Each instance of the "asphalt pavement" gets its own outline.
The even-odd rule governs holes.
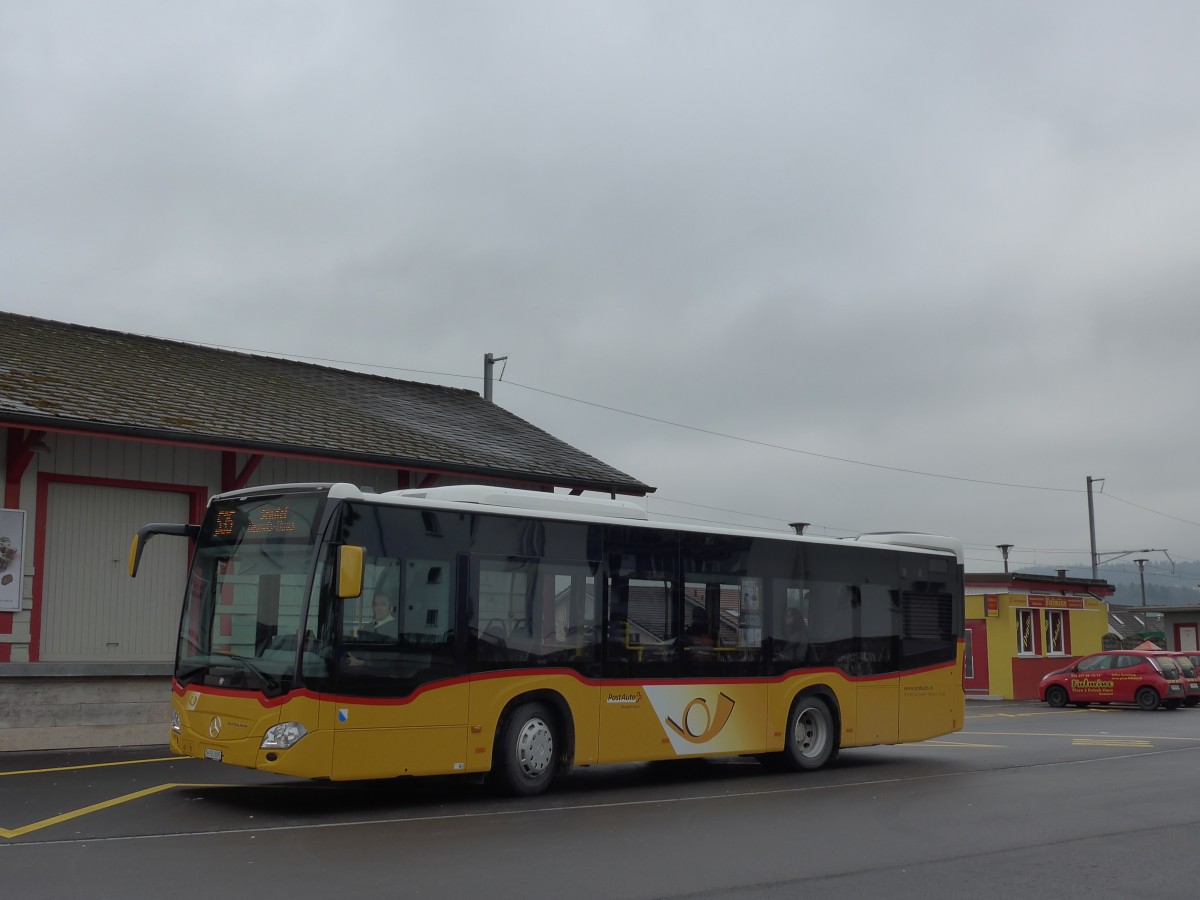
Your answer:
[[[212,897],[355,890],[362,896],[617,897],[796,897],[869,896],[929,898],[1012,896],[1114,898],[1177,890],[1200,868],[1193,851],[1200,816],[1191,788],[1200,759],[1200,708],[1148,713],[1126,708],[1050,709],[1041,703],[971,701],[964,731],[919,744],[845,751],[835,766],[815,773],[777,773],[751,760],[691,761],[578,769],[542,798],[502,798],[472,780],[449,778],[342,784],[299,781],[171,755],[161,747],[0,754],[0,882],[18,886],[22,900],[44,897]]]

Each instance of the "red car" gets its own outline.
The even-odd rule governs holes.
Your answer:
[[[1134,650],[1119,650],[1085,656],[1068,666],[1044,676],[1040,683],[1039,697],[1053,707],[1062,707],[1071,703],[1084,708],[1091,703],[1133,703],[1145,710],[1155,710],[1161,705],[1173,710],[1184,703],[1186,694],[1182,673],[1174,661],[1161,652]]]
[[[1163,651],[1163,654],[1168,656],[1174,661],[1181,671],[1185,686],[1185,694],[1184,705],[1191,707],[1197,706],[1200,702],[1200,670],[1197,669],[1197,665],[1200,660],[1200,653],[1196,652],[1168,651]]]
[[[1184,658],[1190,661],[1197,674],[1196,681],[1200,682],[1200,651],[1175,651],[1175,656]],[[1191,702],[1192,698],[1189,697],[1185,702],[1186,705],[1192,706],[1200,704],[1200,699],[1195,703]]]

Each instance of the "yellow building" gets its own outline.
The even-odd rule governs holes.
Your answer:
[[[1068,578],[1061,569],[1058,576],[1022,574],[970,574],[966,575],[964,687],[967,696],[987,696],[1008,699],[1038,699],[1038,687],[1042,676],[1081,656],[1101,650],[1108,627],[1108,599],[1116,589],[1104,580]]]

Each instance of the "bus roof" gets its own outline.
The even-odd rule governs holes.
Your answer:
[[[677,523],[652,519],[642,507],[631,501],[577,496],[486,485],[453,485],[375,493],[347,483],[329,484],[288,484],[263,486],[218,495],[223,498],[261,494],[306,491],[327,491],[330,499],[347,499],[407,506],[480,511],[509,515],[519,512],[533,517],[593,522],[614,520],[632,525],[667,527],[682,531],[771,538],[778,540],[835,545],[855,544],[880,548],[931,552],[953,555],[961,566],[965,557],[961,542],[950,537],[912,532],[874,532],[847,539],[802,535],[756,528]]]

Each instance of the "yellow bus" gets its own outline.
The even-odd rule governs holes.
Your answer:
[[[535,795],[572,766],[691,757],[756,756],[803,769],[820,769],[846,748],[924,740],[962,728],[963,569],[961,544],[947,537],[887,532],[848,539],[658,523],[632,502],[473,485],[373,494],[347,484],[256,487],[213,497],[201,525],[146,525],[133,540],[128,568],[134,575],[145,544],[155,534],[188,535],[196,544],[181,619],[173,686],[170,744],[173,752],[297,777],[341,780],[483,772],[512,794]]]

